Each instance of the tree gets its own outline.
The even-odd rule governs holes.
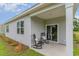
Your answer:
[[[73,30],[75,31],[79,31],[79,19],[74,19],[73,23],[74,29]]]

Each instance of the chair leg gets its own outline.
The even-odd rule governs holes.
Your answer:
[[[38,44],[31,47],[38,49],[42,49],[42,45],[40,44]]]

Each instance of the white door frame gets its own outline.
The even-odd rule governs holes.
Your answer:
[[[53,25],[57,25],[57,42],[55,41],[53,42],[59,43],[59,24],[46,24],[45,27],[46,27],[46,31],[45,32],[47,37],[47,26]]]

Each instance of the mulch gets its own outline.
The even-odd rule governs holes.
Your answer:
[[[0,35],[0,38],[4,40],[7,44],[7,46],[6,47],[10,49],[12,51],[18,53],[23,53],[24,51],[29,49],[29,47],[23,44],[13,40],[14,39],[11,39],[3,35]]]

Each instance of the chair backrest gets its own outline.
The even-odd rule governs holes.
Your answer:
[[[34,33],[33,35],[33,39],[36,39],[36,35]]]
[[[36,45],[36,41],[35,38],[36,40],[36,35],[34,34],[31,36],[33,37],[32,41],[34,45]]]
[[[41,33],[41,36],[45,36],[45,33]]]
[[[44,32],[42,33],[41,34],[41,39],[46,39],[46,36]]]

